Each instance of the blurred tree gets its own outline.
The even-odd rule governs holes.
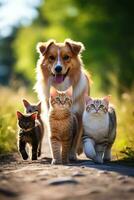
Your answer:
[[[46,41],[51,38],[57,39],[59,41],[64,40],[67,36],[68,38],[69,32],[63,24],[62,26],[62,19],[64,22],[64,16],[66,19],[66,14],[63,10],[66,2],[67,5],[68,0],[62,0],[64,1],[57,0],[60,2],[49,0],[51,1],[43,1],[41,5],[38,9],[39,14],[37,18],[34,21],[31,26],[23,28],[21,28],[18,32],[16,39],[14,43],[14,50],[17,60],[16,64],[15,65],[15,71],[22,74],[34,84],[35,82],[35,68],[37,60],[39,56],[37,52],[36,51],[36,46],[39,41]],[[57,4],[58,2],[59,7],[58,11],[56,10]],[[55,12],[50,12],[50,10],[52,10]]]
[[[82,41],[86,47],[86,50],[83,55],[84,63],[86,64],[86,68],[92,72],[94,76],[98,76],[101,82],[102,89],[108,91],[110,86],[117,83],[119,93],[130,89],[133,85],[134,81],[133,77],[134,71],[134,28],[133,24],[134,18],[134,11],[133,13],[134,2],[125,0],[108,0],[110,1],[102,0],[99,1],[95,0],[54,0],[44,0],[38,9],[39,14],[30,27],[22,28],[18,32],[14,47],[17,57],[16,70],[24,74],[33,81],[35,78],[34,70],[38,56],[35,49],[36,43],[39,41],[45,41],[51,38],[53,38],[59,41],[63,41],[67,36],[75,40]]]
[[[29,42],[21,43],[23,40],[21,42],[21,35],[22,35],[20,30],[24,31],[24,35],[25,39],[29,37],[29,41],[30,39],[30,33],[32,37],[32,33],[29,31],[26,32],[24,27],[27,26],[27,27],[31,25],[32,20],[36,18],[38,14],[37,9],[38,5],[40,4],[40,0],[22,0],[16,1],[4,0],[0,0],[0,22],[1,20],[0,27],[0,83],[5,84],[5,85],[9,84],[11,77],[14,77],[23,80],[24,83],[29,83],[31,80],[31,71],[28,71],[27,64],[28,60],[27,58],[27,54],[25,54],[26,47],[29,46],[31,47]],[[18,43],[18,37],[20,37],[20,41]],[[31,59],[33,60],[34,55]]]
[[[12,44],[15,38],[16,34],[16,30],[14,27],[13,33],[11,35],[4,38],[0,40],[0,83],[4,85],[7,85],[8,84],[13,72],[13,66],[15,63],[15,56],[13,51]]]
[[[93,64],[95,67],[98,73],[102,79],[102,83],[103,88],[108,89],[110,84],[110,76],[113,72],[116,77],[117,77],[119,93],[125,91],[131,88],[134,84],[134,80],[133,76],[134,72],[134,28],[133,24],[134,18],[134,14],[133,10],[134,6],[134,1],[122,0],[117,1],[115,0],[108,0],[110,1],[102,0],[99,1],[95,0],[74,0],[75,3],[80,13],[77,18],[77,22],[81,17],[82,25],[78,22],[73,30],[75,30],[75,35],[77,35],[76,31],[83,29],[84,30],[80,35],[80,39],[85,42],[87,48],[87,52],[90,52],[86,56],[87,63]]]

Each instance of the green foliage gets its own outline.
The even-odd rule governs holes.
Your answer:
[[[117,98],[114,99],[114,102],[116,106],[117,114],[117,125],[118,125],[116,142],[115,142],[113,150],[114,150],[114,154],[117,155],[117,159],[119,157],[127,157],[132,159],[134,154],[133,155],[134,149],[134,128],[133,124],[134,120],[134,112],[133,105],[134,97],[133,93],[124,93],[122,96],[121,100],[120,100]]]
[[[128,90],[130,90],[133,85],[134,61],[134,32],[133,23],[134,19],[133,8],[134,4],[133,1],[128,1],[124,0],[120,1],[111,0],[109,1],[103,0],[99,1],[85,0],[84,1],[78,0],[62,0],[64,1],[56,0],[57,1],[50,0],[42,1],[42,3],[38,9],[39,15],[32,25],[26,28],[21,28],[19,31],[15,41],[14,50],[16,54],[17,61],[16,66],[16,70],[24,74],[31,81],[35,80],[34,69],[36,65],[37,56],[35,48],[38,41],[46,41],[51,38],[61,41],[69,37],[75,40],[82,41],[87,49],[83,54],[84,63],[86,64],[86,68],[90,70],[93,74],[97,74],[101,80],[100,85],[102,90],[109,91],[110,86],[112,86],[112,80],[110,77],[114,75],[117,81],[117,88],[119,93]]]
[[[134,160],[134,150],[130,147],[125,147],[121,152],[124,156],[124,160],[129,160],[127,159],[131,160]]]
[[[13,129],[14,125],[15,127],[14,120],[10,120],[14,118],[13,113],[11,114],[7,114],[6,116],[6,114],[1,117],[0,118],[0,151],[1,153],[6,152],[14,151],[16,148],[16,133],[14,127]]]
[[[17,151],[17,124],[16,111],[18,110],[22,111],[23,110],[22,101],[23,98],[28,98],[26,99],[31,100],[31,98],[26,92],[24,88],[21,88],[17,91],[12,90],[8,88],[0,88],[1,89],[0,108],[1,113],[0,114],[0,154],[4,153]]]
[[[36,47],[37,42],[39,41],[41,37],[42,29],[41,29],[38,27],[35,28],[36,30],[35,34],[33,31],[33,27],[28,27],[26,28],[20,29],[17,36],[16,40],[14,44],[14,47],[17,60],[15,67],[16,72],[22,74],[33,83],[34,81],[35,83],[35,70],[37,58]]]

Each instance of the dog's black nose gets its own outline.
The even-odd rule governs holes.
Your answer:
[[[62,66],[60,65],[56,65],[55,70],[58,74],[59,73],[62,71]]]

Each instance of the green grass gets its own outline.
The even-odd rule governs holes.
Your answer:
[[[22,100],[25,96],[26,99],[32,100],[31,95],[28,95],[25,89],[26,88],[20,88],[19,90],[15,91],[9,88],[0,87],[1,94],[0,101],[0,154],[5,153],[13,152],[17,150],[17,126],[16,111],[18,110],[23,111]]]
[[[117,120],[118,124],[117,131],[117,137],[114,145],[113,150],[117,157],[118,160],[118,158],[129,159],[134,159],[134,109],[133,105],[134,99],[134,95],[132,94],[124,93],[122,96],[121,100],[120,100],[116,98],[115,102],[117,113]]]

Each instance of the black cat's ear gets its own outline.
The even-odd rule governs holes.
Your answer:
[[[37,119],[37,112],[34,112],[31,116],[31,117],[33,120]]]
[[[26,108],[30,106],[30,104],[27,100],[23,99],[23,103],[25,107]]]
[[[17,118],[20,119],[24,116],[23,115],[21,112],[17,111],[16,114],[17,112]]]

